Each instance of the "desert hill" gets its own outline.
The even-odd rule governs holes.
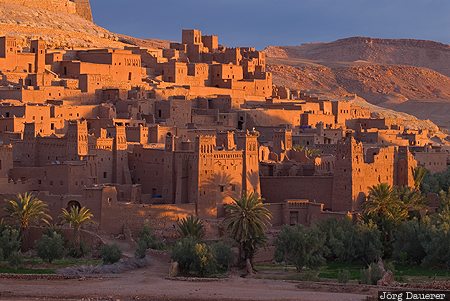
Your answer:
[[[105,47],[118,48],[128,45],[142,45],[159,48],[165,46],[168,42],[156,40],[145,40],[133,38],[111,32],[93,23],[89,17],[90,11],[76,11],[76,7],[72,7],[74,2],[84,2],[89,8],[89,2],[84,0],[68,1],[70,0],[0,0],[0,36],[8,35],[18,37],[20,46],[28,45],[27,40],[38,37],[46,41],[49,48],[76,48]]]
[[[363,61],[380,64],[384,64],[407,65],[432,69],[445,75],[450,76],[450,45],[440,43],[432,41],[407,39],[381,39],[365,37],[352,37],[328,43],[311,43],[298,46],[270,46],[265,49],[266,54],[271,57],[279,57],[305,59],[316,61],[331,62],[352,62]]]
[[[423,119],[431,119],[440,126],[449,129],[450,125],[450,77],[450,46],[430,41],[410,40],[398,40],[363,38],[350,38],[328,43],[318,43],[284,47],[270,46],[264,50],[268,58],[269,70],[274,73],[274,83],[297,89],[328,91],[340,95],[354,93],[364,98],[372,104],[412,114]]]

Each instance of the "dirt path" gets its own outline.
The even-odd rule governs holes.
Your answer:
[[[147,268],[133,271],[118,275],[112,275],[104,278],[80,280],[18,280],[0,279],[0,300],[23,301],[46,300],[109,300],[119,301],[132,300],[170,301],[193,300],[197,301],[210,300],[231,301],[237,300],[244,301],[269,300],[284,301],[288,300],[305,301],[327,301],[331,300],[354,301],[365,300],[365,295],[346,293],[335,294],[330,292],[304,291],[298,288],[297,283],[269,280],[247,279],[236,276],[226,280],[210,282],[198,282],[176,281],[165,279],[168,269],[167,264],[158,260],[152,265]]]

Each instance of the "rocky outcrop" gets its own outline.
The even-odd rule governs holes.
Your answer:
[[[12,4],[30,8],[46,10],[46,11],[62,13],[67,14],[75,14],[89,21],[92,21],[92,14],[89,0],[0,0],[0,4]]]
[[[93,23],[89,0],[0,0],[0,36],[12,36],[18,39],[18,43],[20,47],[27,47],[31,38],[39,38],[44,40],[49,48],[102,48],[106,47],[115,48],[121,48],[127,45],[136,45],[154,48],[160,48],[168,46],[168,42],[157,40],[144,40],[124,36],[113,33]]]

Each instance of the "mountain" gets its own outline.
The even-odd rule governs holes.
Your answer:
[[[432,41],[407,39],[381,39],[365,37],[352,37],[350,38],[342,39],[329,43],[311,43],[298,46],[270,46],[265,49],[266,54],[270,57],[280,57],[327,62],[353,62],[362,61],[379,64],[409,65],[412,66],[429,68],[445,75],[450,76],[450,45],[440,43]]]
[[[148,47],[162,48],[169,43],[165,41],[137,39],[110,32],[92,22],[92,16],[88,0],[0,0],[0,36],[8,35],[18,38],[19,46],[25,47],[28,43],[27,40],[38,37],[46,41],[48,48],[78,48],[103,47],[120,48],[126,45],[144,45]]]
[[[412,114],[423,119],[430,119],[443,128],[450,129],[450,50],[450,46],[438,42],[406,39],[379,39],[360,37],[355,37],[328,43],[314,43],[297,46],[270,46],[264,50],[268,58],[269,70],[273,72],[275,85],[284,85],[295,89],[320,90],[341,95],[352,93],[359,95],[372,104]]]

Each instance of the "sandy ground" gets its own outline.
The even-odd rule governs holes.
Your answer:
[[[170,301],[193,300],[197,301],[210,300],[271,300],[282,301],[286,300],[307,301],[322,301],[337,300],[348,301],[365,300],[365,296],[360,294],[323,292],[302,290],[298,288],[298,283],[269,280],[247,279],[236,276],[225,280],[210,282],[199,282],[177,281],[165,279],[168,269],[167,263],[154,262],[149,267],[117,275],[113,275],[98,279],[64,280],[22,280],[0,279],[0,300],[22,301],[43,300],[111,300],[118,301],[133,300]]]

